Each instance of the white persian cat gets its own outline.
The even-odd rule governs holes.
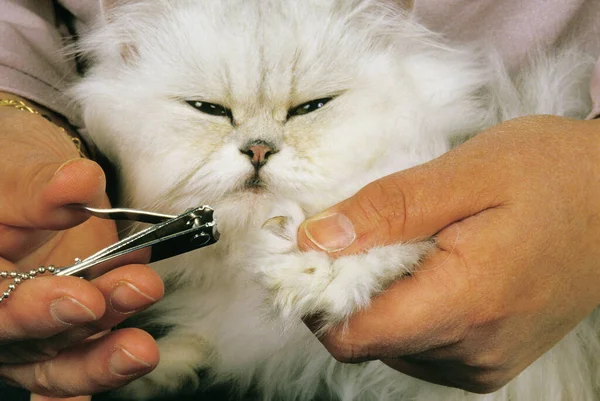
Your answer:
[[[598,401],[600,342],[593,315],[505,387],[492,394],[480,395],[424,382],[399,373],[377,361],[351,365],[335,361],[300,319],[318,313],[326,327],[344,321],[390,283],[416,268],[432,244],[427,242],[378,247],[364,254],[331,261],[323,252],[300,253],[296,248],[296,229],[303,219],[347,197],[377,178],[431,160],[449,149],[456,142],[510,117],[541,112],[583,118],[590,107],[586,89],[593,60],[568,47],[550,56],[532,58],[527,69],[511,76],[484,46],[454,47],[418,24],[392,0],[132,0],[106,10],[104,21],[81,42],[92,66],[74,91],[90,138],[117,168],[120,182],[120,205],[176,214],[203,203],[214,206],[221,239],[216,245],[154,265],[169,286],[166,297],[147,314],[153,325],[163,326],[166,334],[158,340],[162,360],[155,371],[125,387],[121,393],[137,400],[178,391],[184,384],[204,387],[224,381],[242,393],[252,387],[261,399],[301,400],[305,399],[447,401],[457,400]]]

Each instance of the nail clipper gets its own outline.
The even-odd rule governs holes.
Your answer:
[[[168,258],[216,243],[220,237],[213,216],[214,210],[208,206],[202,206],[188,210],[182,214],[176,216],[131,209],[100,209],[78,206],[82,209],[97,217],[116,220],[127,220],[154,224],[153,225],[121,240],[82,260],[76,259],[75,264],[66,267],[56,268],[53,274],[59,276],[75,275],[91,267],[140,249],[151,247],[151,254],[150,263]]]

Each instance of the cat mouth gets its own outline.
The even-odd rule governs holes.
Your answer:
[[[244,190],[248,190],[254,192],[261,192],[265,190],[267,186],[265,182],[260,177],[257,173],[245,181],[243,187]]]

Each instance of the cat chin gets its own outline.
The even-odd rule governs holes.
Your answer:
[[[254,227],[259,227],[270,217],[269,214],[275,205],[281,202],[280,198],[272,193],[265,191],[243,190],[231,193],[221,200],[212,205],[215,210],[215,219],[218,223],[219,232],[227,231],[230,226],[238,230],[243,227],[249,228]]]
[[[274,202],[277,198],[277,196],[271,192],[259,187],[249,187],[238,191],[233,192],[225,198],[223,203],[233,203],[240,206],[246,205],[253,208],[257,207],[261,204]]]

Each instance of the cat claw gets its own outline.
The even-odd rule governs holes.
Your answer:
[[[287,216],[274,216],[265,221],[261,227],[263,229],[285,240],[292,241],[292,239],[289,233],[289,226],[292,222],[292,218]]]

